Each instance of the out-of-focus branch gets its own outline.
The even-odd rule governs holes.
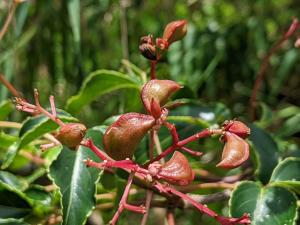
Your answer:
[[[263,61],[256,76],[256,79],[252,90],[252,94],[250,100],[250,111],[252,119],[253,120],[255,120],[255,113],[257,96],[257,92],[258,92],[266,73],[267,67],[268,69],[270,59],[272,55],[276,53],[281,47],[283,43],[291,37],[297,31],[300,26],[300,24],[297,18],[294,18],[289,28],[283,35],[279,41],[271,48],[267,54],[263,59]]]
[[[6,79],[3,74],[0,73],[0,83],[2,83],[11,93],[14,97],[22,98],[21,94],[17,91],[15,87],[7,80]]]
[[[9,27],[11,23],[13,17],[15,13],[16,8],[18,4],[18,1],[14,1],[13,0],[12,5],[9,11],[6,19],[2,28],[0,32],[0,42],[8,30]]]

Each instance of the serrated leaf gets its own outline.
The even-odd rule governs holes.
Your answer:
[[[81,108],[88,104],[92,101],[101,96],[110,92],[120,89],[140,89],[139,85],[136,81],[121,73],[116,71],[104,70],[99,70],[90,74],[84,82],[78,94],[72,97],[68,100],[66,109],[70,112],[75,113],[79,112]]]
[[[93,168],[87,168],[83,161],[88,158],[90,158],[95,161],[99,161],[92,151],[85,147],[80,146],[77,151],[73,151],[64,146],[60,154],[50,167],[50,177],[59,188],[62,197],[63,225],[75,225],[84,224],[88,216],[95,205],[96,183],[100,176],[100,170]],[[102,145],[101,141],[104,129],[101,127],[89,129],[86,136],[95,140],[95,144]]]
[[[59,127],[58,125],[47,117],[43,115],[38,116],[34,117],[29,117],[23,124],[19,132],[19,135],[20,139],[12,145],[9,148],[5,156],[3,164],[1,165],[1,169],[5,169],[11,164],[19,150],[27,145],[32,141],[40,137],[45,134],[55,130]],[[60,119],[65,122],[67,121],[70,122],[74,122],[78,120],[73,117],[67,113],[62,110],[57,110],[57,114]]]
[[[13,103],[12,105],[11,101],[4,101],[0,103],[0,120],[5,120],[10,113],[14,110]]]
[[[0,171],[0,184],[3,188],[3,186],[12,190],[21,190],[19,191],[25,190],[28,186],[27,182],[26,181],[22,179],[17,177],[11,173],[10,173],[6,171]]]
[[[274,170],[270,180],[270,183],[275,184],[279,186],[286,187],[290,188],[299,194],[300,194],[300,158],[290,157],[280,162]]]
[[[268,182],[273,170],[276,166],[278,162],[279,158],[279,152],[278,147],[274,140],[272,138],[268,133],[252,124],[249,125],[249,126],[251,130],[251,134],[249,138],[253,144],[254,149],[256,153],[258,161],[258,165],[255,173],[258,177],[260,181],[264,183]]]
[[[230,199],[230,212],[231,216],[236,217],[242,216],[245,213],[249,213],[251,217],[251,224],[260,225],[284,225],[295,225],[297,216],[297,199],[295,195],[286,189],[281,187],[273,186],[269,186],[263,187],[258,183],[247,181],[249,182],[243,182],[238,185],[233,192]]]

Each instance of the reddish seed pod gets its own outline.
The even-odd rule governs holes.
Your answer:
[[[61,127],[59,131],[55,136],[62,144],[70,148],[74,148],[78,146],[84,137],[87,129],[84,124],[78,123],[69,123]]]
[[[216,166],[228,169],[236,168],[246,161],[249,157],[249,144],[244,140],[235,134],[230,132],[225,132],[224,137],[225,145],[223,149],[222,156],[222,161]]]
[[[162,165],[158,163],[156,163],[150,164],[148,169],[150,173],[150,175],[163,179],[172,184],[178,185],[182,185],[181,186],[190,184],[194,179],[194,172],[190,166],[188,161],[186,157],[181,153],[177,151],[175,151],[172,157],[169,161]]]
[[[158,102],[160,106],[163,106],[171,95],[181,88],[181,86],[177,83],[173,81],[169,80],[163,80],[153,79],[148,82],[143,86],[141,94],[142,101],[145,107],[150,114],[151,112],[151,103],[152,99],[153,99]]]
[[[129,113],[122,115],[119,119],[109,126],[105,133],[103,137],[103,143],[105,152],[112,158],[116,160],[122,160],[128,158],[132,158],[134,152],[141,140],[148,131],[153,127],[155,123],[155,119],[151,116],[137,113]]]
[[[187,31],[187,21],[185,20],[177,20],[179,21],[174,21],[166,25],[163,36],[163,39],[167,40],[167,41],[169,45],[174,42],[180,40],[186,35]]]
[[[250,134],[250,128],[246,126],[243,122],[235,120],[228,120],[230,121],[225,121],[225,123],[223,125],[224,130],[235,134],[244,139],[248,137]]]

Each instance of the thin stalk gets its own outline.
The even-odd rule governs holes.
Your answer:
[[[156,67],[157,61],[152,61],[151,59],[150,64],[151,68],[150,69],[150,75],[151,79],[156,79]]]
[[[8,30],[9,27],[11,23],[13,17],[15,13],[16,8],[18,3],[15,1],[14,0],[8,14],[3,26],[0,32],[0,42]]]
[[[289,39],[297,30],[300,26],[298,19],[294,18],[289,28],[283,35],[279,41],[271,48],[267,54],[263,59],[263,61],[256,76],[256,79],[253,87],[251,96],[250,101],[250,111],[252,119],[253,120],[255,120],[255,112],[257,96],[257,92],[258,92],[260,88],[264,78],[265,77],[267,68],[268,68],[271,56],[275,54],[281,47],[285,41]]]
[[[14,97],[22,98],[21,94],[17,91],[15,87],[7,80],[3,74],[0,74],[0,81],[10,92]]]
[[[22,124],[16,122],[4,121],[0,121],[0,127],[5,128],[13,128],[20,129],[22,126]]]

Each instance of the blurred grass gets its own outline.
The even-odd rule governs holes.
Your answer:
[[[169,21],[184,18],[190,22],[187,36],[183,41],[172,45],[168,54],[158,66],[159,77],[171,78],[188,86],[203,101],[220,101],[232,108],[235,115],[242,114],[247,115],[249,98],[256,74],[262,59],[272,44],[277,41],[290,23],[293,16],[299,17],[300,5],[292,0],[253,1],[205,0],[201,1],[191,0],[187,1],[183,0],[145,1],[122,0],[126,10],[128,37],[129,60],[145,71],[149,68],[147,61],[140,56],[138,49],[139,37],[152,33],[156,36],[162,35],[163,28]],[[107,0],[70,0],[66,1],[54,0],[35,1],[30,0],[19,5],[12,25],[0,45],[0,69],[26,97],[31,99],[33,87],[40,89],[42,102],[46,102],[49,94],[55,94],[59,108],[63,107],[70,96],[76,94],[86,76],[97,69],[114,69],[118,71],[121,67],[122,53],[120,19],[120,2]],[[271,59],[271,65],[258,98],[275,109],[282,104],[290,103],[300,105],[298,88],[300,83],[299,72],[299,50],[293,48],[293,41],[286,43],[281,51]],[[113,113],[122,113],[122,110],[112,110],[110,106],[98,113],[103,104],[114,105],[114,95],[94,103],[80,114],[81,119],[88,122],[102,120]],[[0,6],[0,20],[2,25],[6,16],[10,1],[1,1]],[[9,93],[0,85],[1,100],[6,99]]]

